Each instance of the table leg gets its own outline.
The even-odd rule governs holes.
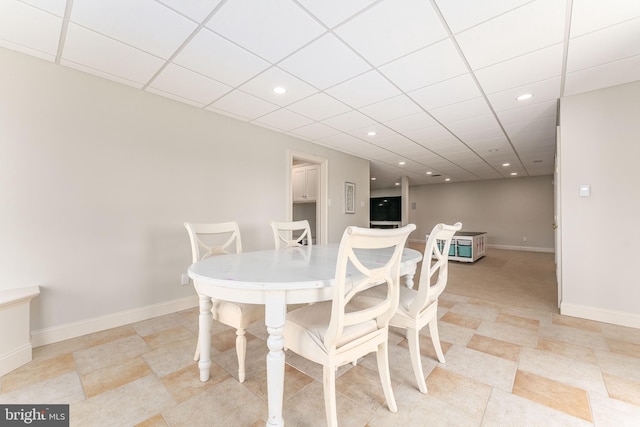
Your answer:
[[[403,276],[402,275],[401,281],[403,281],[405,286],[410,289],[413,289],[414,285],[414,281],[415,271],[412,273],[407,274]]]
[[[210,355],[212,322],[213,322],[211,310],[212,308],[212,298],[204,295],[199,295],[199,306],[200,310],[199,319],[198,346],[199,344],[199,360],[198,365],[200,372],[200,381],[204,382],[208,380],[210,375],[211,360]]]
[[[283,333],[286,316],[286,304],[284,292],[272,292],[267,295],[265,303],[265,321],[269,335],[267,342],[269,350],[266,359],[267,369],[268,407],[269,411],[268,426],[284,426],[284,421],[282,415],[284,384],[285,358]]]

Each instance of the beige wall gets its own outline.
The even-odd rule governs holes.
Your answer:
[[[640,230],[635,224],[640,216],[640,169],[637,164],[640,157],[640,82],[636,82],[564,98],[560,105],[561,188],[562,278],[563,295],[561,309],[562,313],[602,321],[640,327],[640,282],[637,265]],[[591,197],[579,197],[579,185],[590,184]]]
[[[286,219],[292,206],[287,201],[289,151],[328,159],[328,241],[338,242],[346,225],[367,225],[368,209],[357,208],[355,216],[343,214],[344,181],[356,182],[358,200],[369,198],[369,165],[368,161],[93,76],[0,48],[0,264],[0,290],[40,284],[42,293],[34,304],[32,326],[36,331],[48,331],[107,317],[106,321],[95,321],[91,328],[113,327],[113,313],[130,313],[194,296],[193,287],[178,285],[190,262],[189,242],[183,221],[208,222],[238,220],[246,251],[273,247],[269,221]],[[76,331],[89,332],[80,326]]]
[[[417,228],[411,235],[412,240],[424,240],[434,225],[440,222],[448,223],[463,222],[463,231],[487,231],[488,244],[495,247],[552,252],[554,248],[553,215],[554,197],[553,178],[549,176],[539,176],[493,180],[413,186],[409,187],[409,222],[416,224]],[[392,188],[388,190],[372,190],[372,196],[399,195],[400,189]]]

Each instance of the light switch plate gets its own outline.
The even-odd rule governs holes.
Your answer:
[[[580,197],[589,197],[590,195],[590,185],[586,184],[581,184],[579,187],[579,193]]]

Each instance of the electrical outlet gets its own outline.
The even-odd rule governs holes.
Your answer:
[[[189,283],[189,278],[187,273],[183,273],[181,276],[181,285],[188,285]]]
[[[527,237],[525,236],[523,236],[523,242],[527,242]]]

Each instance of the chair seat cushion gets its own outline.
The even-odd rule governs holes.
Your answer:
[[[332,301],[326,301],[313,304],[288,313],[284,331],[285,347],[317,363],[323,363],[329,353],[324,344],[324,339],[331,316]],[[343,335],[337,344],[337,348],[369,333],[376,332],[378,328],[374,319],[360,324],[345,327]]]
[[[256,321],[262,319],[264,320],[264,305],[253,304],[237,303],[213,299],[212,311],[213,319],[237,329],[246,329],[247,326]]]

